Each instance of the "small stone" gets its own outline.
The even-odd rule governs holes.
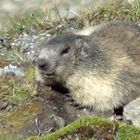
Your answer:
[[[2,42],[6,39],[5,38],[4,36],[0,36],[0,42]]]
[[[52,117],[56,124],[58,128],[64,127],[66,123],[64,119],[62,117],[54,115],[52,115]]]
[[[57,108],[58,107],[53,107],[53,110],[56,110]]]
[[[4,47],[4,46],[0,44],[0,49]]]
[[[5,103],[1,103],[0,106],[0,110],[3,110],[7,108],[8,104],[8,102],[3,102]]]
[[[3,69],[0,69],[0,76],[4,74],[4,73]]]
[[[12,75],[10,74],[21,77],[25,76],[24,72],[22,72],[22,71],[18,69],[18,67],[11,64],[7,65],[9,66],[6,66],[2,69],[0,69],[0,75],[5,75],[9,74]]]
[[[2,56],[6,55],[3,53],[1,54],[0,55]]]
[[[15,105],[9,104],[8,105],[6,108],[6,111],[9,112],[14,106]]]
[[[12,44],[11,42],[11,46],[14,46],[15,45],[14,41]]]

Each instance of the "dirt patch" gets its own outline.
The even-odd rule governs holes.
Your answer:
[[[74,103],[70,101],[68,101],[70,97],[66,94],[57,92],[58,91],[50,90],[50,88],[42,85],[42,86],[39,87],[38,92],[38,93],[35,98],[39,103],[41,103],[42,108],[42,112],[37,116],[37,123],[34,119],[34,122],[22,128],[19,133],[20,135],[27,136],[39,135],[41,136],[47,133],[52,132],[56,130],[61,127],[63,127],[68,124],[70,123],[79,117],[85,114],[86,114],[90,113],[85,109],[82,109],[78,106],[76,107],[72,105]]]

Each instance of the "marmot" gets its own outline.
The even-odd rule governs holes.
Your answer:
[[[37,76],[37,80],[44,82],[48,85],[52,85],[56,83],[61,83],[65,87],[69,89],[72,96],[78,103],[83,105],[93,107],[97,111],[104,112],[125,105],[140,95],[140,27],[138,24],[118,21],[114,22],[110,22],[93,27],[83,31],[79,33],[69,33],[58,36],[53,38],[48,41],[44,40],[42,44],[41,43],[42,48],[39,54],[37,62],[36,70]]]

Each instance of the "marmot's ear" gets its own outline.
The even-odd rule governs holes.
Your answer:
[[[83,39],[76,39],[76,42],[75,43],[78,48],[81,48],[83,43]]]
[[[90,48],[90,44],[86,41],[82,39],[77,39],[76,42],[76,46],[77,50],[76,48],[77,51],[75,52],[80,52],[80,54],[84,57],[88,57],[88,55],[87,51],[91,50],[88,48]]]
[[[88,42],[83,39],[77,39],[76,42],[76,46],[79,48],[87,48],[89,46]]]
[[[83,39],[77,39],[76,42],[76,46],[79,48],[83,48],[84,49],[85,48],[86,49],[90,47],[90,46],[89,42]]]

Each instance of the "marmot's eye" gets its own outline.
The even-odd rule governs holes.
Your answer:
[[[69,51],[70,47],[65,48],[63,51],[62,49],[61,55],[67,54]]]

